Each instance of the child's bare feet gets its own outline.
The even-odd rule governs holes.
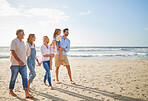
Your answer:
[[[18,96],[12,91],[14,90],[10,90],[9,94],[13,96]]]

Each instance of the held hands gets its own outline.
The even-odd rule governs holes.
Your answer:
[[[39,61],[37,66],[41,66],[42,63],[40,62]]]

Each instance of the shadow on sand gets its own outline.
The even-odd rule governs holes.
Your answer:
[[[50,99],[54,101],[67,101],[65,100],[60,98],[47,94],[40,91],[39,91],[33,90],[35,91],[30,91],[33,93],[48,99]]]
[[[142,100],[126,96],[124,96],[110,92],[101,90],[95,88],[87,87],[81,85],[75,84],[73,85],[62,83],[63,85],[76,88],[89,91],[92,92],[100,94],[104,96],[110,97],[116,100],[127,101],[145,101],[143,100]],[[85,100],[90,101],[103,101],[100,99],[98,99],[84,95],[80,94],[67,90],[56,87],[53,89],[58,91],[69,95],[75,97]],[[45,98],[50,99],[56,101],[67,101],[65,100],[60,98],[44,93],[43,92],[34,90],[34,91],[31,92],[35,94],[36,94]],[[28,101],[25,99],[23,99],[19,97],[15,97],[18,99],[22,101]],[[39,101],[39,99],[35,98],[33,98],[28,100]],[[41,100],[43,100],[42,98]]]
[[[101,90],[95,88],[87,87],[81,85],[75,84],[73,85],[62,83],[63,85],[73,87],[80,89],[85,90],[96,93],[101,94],[105,96],[111,97],[111,98],[123,101],[145,101],[143,100],[134,98],[126,96],[124,96],[110,92]]]

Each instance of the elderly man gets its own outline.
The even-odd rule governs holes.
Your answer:
[[[9,86],[10,91],[9,94],[13,96],[17,96],[13,91],[15,84],[15,82],[18,74],[19,72],[22,78],[22,80],[23,88],[25,92],[26,98],[30,98],[34,97],[30,94],[29,95],[28,86],[27,74],[26,59],[26,50],[24,41],[21,40],[24,39],[24,31],[22,29],[18,29],[16,32],[17,38],[16,38],[13,40],[12,41],[10,47],[11,55],[10,59],[11,65],[10,67],[11,71],[11,78]]]

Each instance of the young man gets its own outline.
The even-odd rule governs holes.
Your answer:
[[[10,92],[9,90],[9,94],[13,96],[17,96],[13,91],[15,84],[15,82],[17,78],[18,73],[20,73],[20,74],[22,78],[23,88],[25,92],[26,98],[30,98],[34,97],[30,94],[29,95],[28,86],[27,74],[27,70],[26,63],[27,63],[26,58],[26,47],[24,41],[21,40],[24,39],[24,31],[22,29],[18,29],[16,32],[17,38],[16,38],[13,40],[12,41],[10,47],[11,55],[10,59],[11,65],[10,70],[11,68],[11,78],[9,86]]]
[[[67,56],[67,52],[69,51],[70,47],[70,40],[66,37],[69,35],[69,31],[67,27],[66,29],[63,30],[63,36],[61,36],[60,48],[57,48],[57,52],[55,56],[55,64],[56,68],[55,73],[56,71],[56,76],[57,84],[59,84],[58,73],[60,65],[59,63],[60,53],[59,51],[62,51],[63,52],[62,59],[61,60],[63,65],[66,66],[70,80],[70,83],[73,84],[75,83],[72,81],[70,66],[69,63]]]

